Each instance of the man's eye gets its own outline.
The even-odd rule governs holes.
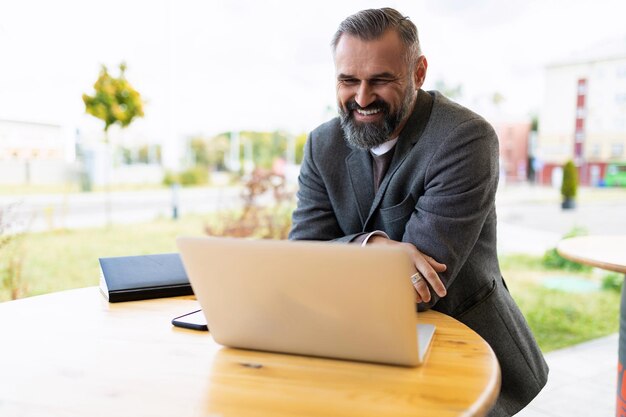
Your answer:
[[[342,84],[347,85],[355,85],[359,83],[359,81],[355,79],[344,79],[340,80]]]
[[[386,79],[372,79],[370,82],[371,84],[376,85],[382,85],[386,84],[390,82],[390,80]]]

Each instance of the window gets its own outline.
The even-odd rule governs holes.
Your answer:
[[[611,157],[621,157],[623,153],[623,143],[613,143],[611,146]]]
[[[590,152],[592,157],[599,157],[601,152],[601,144],[599,143],[593,143],[591,146],[591,152]]]

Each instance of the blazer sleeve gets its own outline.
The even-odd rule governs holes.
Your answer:
[[[309,134],[304,149],[304,156],[298,179],[299,187],[297,194],[297,206],[292,215],[292,226],[288,239],[293,240],[314,240],[344,242],[351,242],[363,233],[345,235],[338,222],[322,177],[317,167],[313,150],[313,134]]]
[[[428,165],[424,180],[424,193],[417,200],[415,209],[406,225],[402,240],[413,243],[420,251],[447,265],[447,270],[439,275],[447,288],[453,285],[459,271],[463,266],[477,243],[496,246],[495,236],[482,236],[489,231],[483,227],[489,215],[495,216],[495,193],[497,189],[499,169],[498,154],[498,140],[493,128],[482,118],[477,117],[461,123],[444,136]],[[420,310],[431,307],[439,300],[432,290],[433,297],[430,302],[420,305]]]

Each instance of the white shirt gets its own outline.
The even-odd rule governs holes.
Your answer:
[[[376,147],[370,149],[371,152],[377,156],[379,156],[386,153],[393,148],[396,144],[398,140],[398,137],[395,138],[387,141]]]

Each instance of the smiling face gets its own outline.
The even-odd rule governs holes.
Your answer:
[[[373,40],[364,40],[348,34],[342,35],[335,49],[335,61],[337,84],[337,97],[341,123],[349,143],[362,149],[370,149],[398,136],[405,124],[413,108],[417,91],[423,84],[427,66],[426,60],[422,55],[412,69],[406,57],[406,49],[395,30],[387,30],[380,38]]]

